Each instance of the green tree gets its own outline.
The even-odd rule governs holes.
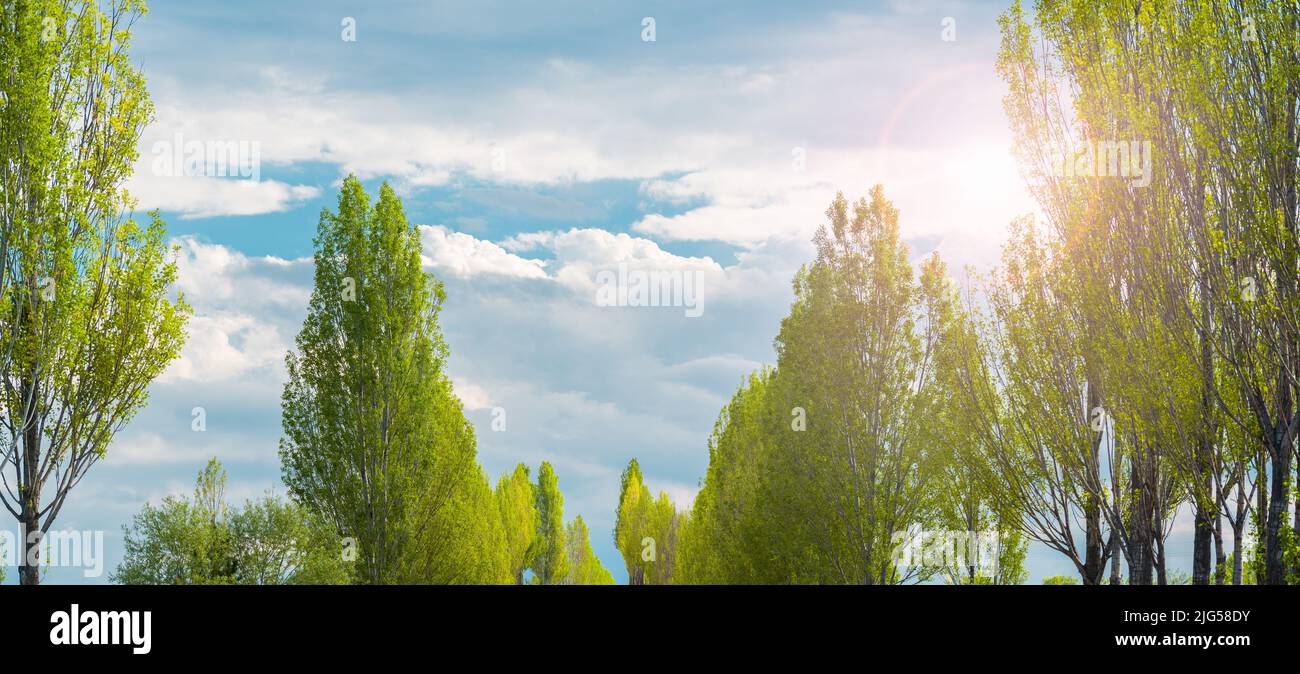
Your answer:
[[[622,475],[620,499],[616,514],[615,541],[623,557],[628,571],[630,584],[639,585],[671,584],[674,580],[680,542],[688,525],[688,519],[679,512],[666,493],[661,492],[658,498],[654,498],[643,480],[637,459],[632,459]]]
[[[1246,472],[1271,483],[1255,493],[1270,583],[1286,581],[1285,539],[1300,407],[1295,355],[1300,349],[1300,293],[1296,292],[1296,252],[1300,247],[1294,159],[1300,122],[1294,112],[1300,97],[1300,74],[1293,41],[1299,13],[1293,4],[1253,0],[1148,3],[1042,0],[1036,4],[1031,25],[1017,1],[1002,19],[1003,46],[998,69],[1008,84],[1007,108],[1021,156],[1040,205],[1069,255],[1074,321],[1085,323],[1089,396],[1115,414],[1115,432],[1108,434],[1122,488],[1094,496],[1130,566],[1131,583],[1151,582],[1150,566],[1164,583],[1163,540],[1171,500],[1189,501],[1194,509],[1193,583],[1210,583],[1212,544],[1219,578],[1224,578],[1227,554],[1220,538],[1224,514],[1233,522],[1234,549],[1241,546]],[[1141,183],[1116,179],[1065,180],[1044,166],[1049,158],[1089,170],[1089,157],[1059,152],[1075,138],[1099,148],[1096,163],[1125,161],[1116,145],[1126,139],[1144,142],[1148,174]],[[1225,424],[1252,440],[1245,452],[1222,439]]]
[[[689,525],[682,531],[681,548],[674,573],[675,582],[685,584],[744,584],[781,582],[781,578],[770,562],[770,537],[758,493],[766,447],[772,444],[768,439],[775,423],[787,423],[785,417],[769,422],[768,390],[775,370],[765,369],[751,374],[720,414],[709,441],[709,463],[704,483],[693,504]]]
[[[569,574],[568,546],[566,542],[566,531],[563,518],[563,497],[558,486],[558,479],[549,462],[543,462],[540,469],[536,492],[537,532],[538,550],[531,567],[535,575],[536,581],[544,585],[559,584]]]
[[[193,499],[166,497],[158,507],[146,504],[129,527],[124,527],[124,557],[112,576],[112,581],[124,584],[342,584],[350,581],[351,565],[344,560],[342,541],[328,528],[297,506],[269,494],[258,500],[247,502],[242,509],[230,509],[225,499],[226,471],[215,458],[198,475]]]
[[[568,524],[565,537],[567,551],[568,573],[561,582],[568,585],[610,585],[615,584],[612,575],[603,565],[592,549],[589,538],[589,530],[580,515]]]
[[[404,582],[447,583],[501,582],[508,574],[504,556],[494,547],[487,556],[473,554],[473,547],[503,540],[491,489],[477,464],[475,436],[444,369],[448,351],[436,319],[445,296],[440,282],[422,270],[418,231],[407,223],[400,200],[385,182],[373,208],[359,180],[350,175],[343,183],[336,213],[322,211],[315,246],[315,285],[296,351],[287,356],[288,377],[282,400],[284,437],[280,445],[284,480],[295,500],[358,542],[360,580],[367,583]]]
[[[235,581],[240,584],[270,585],[291,584],[330,585],[351,583],[352,568],[345,558],[346,552],[342,541],[332,527],[312,516],[299,506],[269,494],[257,500],[249,501],[242,509],[232,512],[228,520],[231,544],[236,556]]]
[[[971,478],[997,503],[1002,514],[1014,515],[1023,534],[1070,558],[1085,585],[1102,583],[1108,553],[1100,497],[1118,491],[1119,472],[1103,473],[1100,458],[1101,414],[1089,414],[1098,407],[1090,387],[1082,343],[1087,328],[1070,316],[1070,278],[1059,271],[1061,256],[1058,248],[1044,242],[1027,218],[1012,222],[1011,239],[1004,249],[1003,264],[984,285],[988,316],[980,317],[978,339],[969,330],[958,348],[950,350],[954,381],[952,399],[976,439],[967,462]]]
[[[649,529],[648,518],[652,498],[648,489],[644,484],[638,461],[634,457],[623,472],[621,479],[620,497],[616,513],[616,521],[614,535],[616,544],[625,562],[629,577],[629,584],[636,585],[646,584],[647,566],[651,561],[643,558],[643,541]]]
[[[1021,523],[1015,499],[1008,499],[982,479],[990,448],[982,441],[978,420],[963,413],[961,399],[964,384],[963,361],[970,354],[979,352],[978,338],[971,314],[962,308],[955,289],[944,287],[931,290],[935,296],[945,295],[943,316],[936,326],[941,333],[934,363],[940,398],[933,422],[927,426],[928,442],[953,452],[952,460],[944,462],[935,496],[937,521],[942,529],[998,537],[995,550],[963,550],[960,569],[946,565],[938,570],[950,584],[1021,584],[1027,577],[1024,562],[1028,546],[1020,530]],[[995,560],[972,558],[971,552],[996,555]],[[995,570],[991,576],[983,572],[991,562]],[[936,282],[938,275],[925,275],[926,282]]]
[[[180,352],[188,309],[182,298],[170,298],[177,267],[166,259],[165,227],[155,212],[145,227],[129,216],[133,201],[122,187],[137,157],[137,142],[153,111],[141,73],[128,61],[131,31],[145,4],[135,0],[109,3],[35,0],[0,5],[0,86],[7,104],[0,106],[0,360],[0,460],[6,475],[0,501],[26,532],[45,534],[54,524],[71,491],[106,453],[115,435],[146,402],[149,385]],[[39,564],[25,564],[20,569],[21,584],[39,583]],[[38,536],[29,536],[22,553],[33,560],[39,553]]]
[[[942,299],[931,294],[940,281],[918,282],[908,261],[908,250],[899,237],[899,213],[878,185],[852,205],[839,193],[826,212],[828,221],[813,238],[818,258],[795,277],[795,301],[776,338],[777,368],[769,396],[773,419],[783,419],[770,433],[773,443],[761,483],[760,499],[769,515],[769,530],[782,532],[770,554],[784,582],[813,583],[892,584],[916,579],[917,570],[896,568],[892,559],[894,535],[931,522],[936,475],[952,453],[928,443],[924,430],[935,412],[936,389],[932,362],[940,333],[932,325]],[[944,270],[937,261],[922,273],[941,276]]]
[[[420,492],[401,532],[407,540],[407,552],[396,566],[392,580],[401,583],[465,584],[509,584],[515,581],[507,554],[505,532],[486,473],[476,467],[474,474],[455,486],[450,499],[443,499],[430,492]]]
[[[517,586],[524,584],[524,571],[530,568],[540,549],[539,528],[539,516],[534,487],[530,481],[528,467],[520,463],[510,475],[503,475],[498,481],[494,496],[503,527],[506,555],[509,561],[510,572]]]

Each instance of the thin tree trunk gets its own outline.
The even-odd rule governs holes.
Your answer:
[[[1120,568],[1121,560],[1121,549],[1119,537],[1116,530],[1112,529],[1109,539],[1109,548],[1111,557],[1110,564],[1110,585],[1119,585],[1121,581],[1121,572]]]
[[[1243,536],[1244,520],[1242,523],[1234,522],[1233,527],[1233,569],[1232,584],[1235,586],[1242,586],[1244,565],[1243,558]]]
[[[1218,494],[1214,494],[1213,509],[1209,505],[1208,498],[1214,490],[1210,473],[1213,462],[1212,430],[1214,385],[1211,344],[1209,340],[1208,327],[1210,319],[1208,302],[1201,301],[1201,320],[1204,327],[1200,333],[1202,383],[1201,388],[1201,402],[1202,428],[1197,443],[1194,466],[1196,486],[1194,490],[1195,520],[1192,585],[1208,585],[1210,581],[1210,538],[1214,537],[1219,555],[1219,577],[1221,585],[1222,545],[1221,530],[1212,526],[1218,519],[1217,514]],[[1209,293],[1207,276],[1202,272],[1199,276],[1201,297],[1207,297]]]
[[[40,581],[40,540],[42,535],[39,518],[41,494],[37,484],[37,476],[40,454],[40,430],[37,422],[36,402],[39,398],[39,385],[33,380],[27,380],[21,387],[25,401],[29,401],[23,421],[23,478],[20,515],[24,540],[19,543],[24,555],[20,563],[19,577],[21,585],[37,585]]]
[[[1088,585],[1100,585],[1105,573],[1105,563],[1101,530],[1102,513],[1100,504],[1094,499],[1088,499],[1084,505],[1085,525],[1085,558],[1083,584]],[[1100,484],[1099,471],[1099,454],[1103,433],[1098,433],[1091,445],[1091,461],[1086,468],[1091,474],[1094,484]],[[1096,409],[1101,403],[1100,391],[1094,377],[1089,377],[1087,383],[1088,410]]]
[[[1289,501],[1288,486],[1287,482],[1290,476],[1291,450],[1288,434],[1285,429],[1290,417],[1288,403],[1286,407],[1288,414],[1280,417],[1275,437],[1271,476],[1271,494],[1266,527],[1265,552],[1265,568],[1266,572],[1264,583],[1270,585],[1285,585],[1287,571],[1281,539],[1281,528]]]
[[[1222,521],[1222,517],[1216,519],[1215,526],[1213,532],[1214,536],[1215,556],[1215,585],[1223,585],[1225,581],[1226,565],[1225,550],[1223,542]]]
[[[1140,448],[1135,447],[1131,460],[1131,486],[1133,509],[1130,519],[1130,546],[1132,550],[1129,556],[1129,585],[1152,585],[1152,570],[1154,562],[1152,539],[1153,508],[1151,506],[1153,499],[1152,488],[1150,484]]]

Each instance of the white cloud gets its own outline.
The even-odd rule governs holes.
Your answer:
[[[455,393],[461,400],[466,411],[473,411],[491,408],[492,404],[489,392],[482,387],[468,380],[459,377],[452,380]]]
[[[265,453],[255,451],[252,447],[228,442],[229,436],[208,436],[189,430],[190,438],[176,434],[166,437],[156,432],[146,431],[132,434],[115,443],[108,458],[114,467],[171,464],[195,466],[194,473],[204,466],[211,457],[220,456],[227,462],[265,459]],[[178,437],[197,442],[177,442]]]
[[[305,312],[310,293],[311,260],[288,260],[272,257],[249,257],[222,245],[207,243],[193,237],[180,237],[172,242],[179,249],[177,286],[194,311],[187,327],[189,336],[180,356],[159,379],[159,383],[194,382],[215,382],[237,380],[251,373],[271,374],[271,382],[283,378],[283,360]]]
[[[290,345],[274,327],[247,314],[222,312],[214,315],[193,315],[187,327],[189,336],[181,355],[158,380],[164,383],[189,380],[210,382],[241,377],[248,371],[280,366]]]
[[[666,493],[679,512],[689,512],[699,491],[698,487],[669,480],[660,480],[648,475],[646,479],[646,485],[657,498],[660,492]]]
[[[127,187],[141,210],[159,209],[180,214],[182,219],[211,217],[223,215],[240,216],[280,212],[296,207],[304,201],[318,197],[322,193],[319,187],[303,185],[291,185],[273,180],[253,180],[223,177],[199,176],[153,176],[148,166],[139,166]]]
[[[525,259],[512,254],[496,244],[476,238],[464,233],[451,231],[440,225],[429,226],[421,225],[420,229],[424,264],[438,272],[464,278],[480,274],[495,274],[525,278],[546,278],[545,261]]]

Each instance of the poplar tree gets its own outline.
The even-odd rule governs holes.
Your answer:
[[[503,528],[505,554],[508,560],[510,573],[516,585],[523,585],[524,571],[530,568],[541,547],[539,536],[539,516],[534,487],[530,481],[528,467],[520,463],[511,474],[502,476],[497,484],[494,497]]]
[[[899,213],[878,185],[852,205],[839,193],[826,212],[828,221],[814,237],[818,258],[795,277],[795,301],[776,338],[777,365],[770,403],[785,420],[771,432],[775,443],[762,482],[761,500],[781,531],[772,556],[788,583],[894,584],[914,579],[917,569],[900,569],[891,561],[895,535],[929,521],[936,475],[951,453],[931,446],[923,432],[935,412],[934,353],[938,343],[939,299],[931,292],[940,287],[944,268],[935,260],[922,273],[936,278],[918,284],[899,234]],[[806,415],[806,426],[794,423]]]
[[[135,0],[110,3],[35,0],[0,5],[0,467],[4,485],[0,500],[22,529],[20,583],[37,584],[40,578],[40,539],[54,524],[72,492],[95,464],[106,457],[114,437],[147,401],[149,385],[181,351],[188,306],[171,293],[177,267],[167,256],[165,225],[155,212],[143,225],[130,216],[133,202],[123,187],[137,158],[137,142],[153,111],[141,73],[129,61],[131,29],[146,8]]]
[[[281,442],[283,479],[295,499],[357,542],[359,579],[368,583],[403,582],[453,583],[501,582],[508,576],[501,550],[502,531],[489,485],[477,463],[475,437],[445,370],[448,351],[437,320],[445,295],[440,282],[422,269],[418,231],[407,223],[400,200],[385,182],[373,208],[359,180],[350,175],[343,183],[336,212],[322,211],[315,245],[315,285],[296,350],[286,357],[288,376],[282,402],[284,436]]]
[[[589,538],[589,530],[582,517],[578,516],[566,528],[565,536],[568,564],[568,574],[562,579],[562,584],[575,585],[614,585],[612,576],[592,550]]]
[[[566,532],[563,517],[563,497],[558,486],[558,479],[549,462],[543,462],[539,471],[538,483],[536,487],[537,535],[538,548],[531,567],[539,583],[545,585],[560,584],[569,572]]]
[[[657,500],[644,483],[638,461],[633,458],[624,471],[614,533],[616,544],[624,559],[631,584],[661,585],[673,583],[678,561],[679,544],[688,528],[688,518],[681,513],[665,492],[660,492]]]

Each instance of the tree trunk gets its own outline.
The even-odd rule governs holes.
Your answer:
[[[1192,585],[1210,585],[1210,556],[1211,536],[1215,537],[1219,554],[1220,584],[1221,580],[1222,543],[1221,532],[1212,527],[1217,518],[1218,493],[1214,493],[1213,508],[1209,504],[1209,499],[1214,489],[1210,474],[1213,464],[1213,447],[1212,440],[1214,433],[1212,426],[1214,398],[1213,354],[1208,332],[1209,317],[1209,303],[1202,301],[1201,318],[1203,328],[1200,333],[1201,359],[1201,410],[1203,426],[1197,441],[1193,478],[1196,482],[1195,496],[1195,530],[1194,535]],[[1202,297],[1207,297],[1209,292],[1207,276],[1203,272],[1199,278]]]
[[[1264,584],[1273,585],[1284,585],[1287,573],[1281,539],[1281,527],[1289,502],[1287,482],[1289,478],[1291,462],[1291,450],[1285,427],[1289,420],[1289,415],[1279,420],[1278,434],[1284,437],[1278,438],[1272,458],[1271,491],[1266,528],[1265,551],[1265,572]]]
[[[1154,551],[1153,559],[1155,570],[1155,582],[1162,586],[1167,585],[1167,576],[1164,517],[1162,503],[1157,502],[1157,495],[1153,495],[1153,513],[1154,517],[1152,521],[1150,538],[1153,543]],[[1159,477],[1153,469],[1153,483],[1158,484]],[[1153,457],[1153,467],[1155,462]]]
[[[1233,522],[1233,569],[1232,584],[1239,587],[1243,582],[1243,539],[1242,524]]]
[[[1131,461],[1131,486],[1133,509],[1130,519],[1130,530],[1129,581],[1130,585],[1152,585],[1152,570],[1154,563],[1152,525],[1154,515],[1153,503],[1154,499],[1153,488],[1149,481],[1141,449],[1135,448]]]
[[[1086,527],[1085,534],[1085,561],[1082,582],[1086,585],[1100,585],[1105,574],[1105,561],[1101,531],[1102,509],[1096,498],[1088,498],[1084,505],[1084,510]],[[1094,484],[1100,484],[1099,456],[1103,433],[1099,431],[1091,443],[1091,460],[1086,467]],[[1088,411],[1096,408],[1102,405],[1099,388],[1094,377],[1089,377],[1087,383]]]
[[[1109,549],[1111,557],[1110,570],[1110,584],[1114,586],[1121,584],[1121,572],[1120,568],[1121,560],[1121,549],[1119,536],[1116,530],[1112,529],[1110,537]]]
[[[1226,564],[1225,551],[1223,543],[1222,519],[1218,518],[1215,524],[1214,531],[1215,563],[1215,585],[1223,585],[1225,581],[1225,568]]]
[[[1154,529],[1154,539],[1156,543],[1155,568],[1156,568],[1156,581],[1159,585],[1163,586],[1168,584],[1165,541],[1163,537],[1163,522],[1162,517],[1157,523]]]
[[[21,585],[37,585],[40,581],[40,527],[39,520],[35,515],[39,506],[39,501],[33,501],[32,508],[28,508],[26,502],[22,511],[22,532],[24,539],[20,544],[24,557],[20,560],[19,575]]]
[[[1209,513],[1202,503],[1203,499],[1197,498],[1195,513],[1195,529],[1193,547],[1193,560],[1192,585],[1209,585],[1211,569],[1211,543],[1217,543],[1217,549],[1220,553],[1219,559],[1221,563],[1222,540],[1220,536],[1216,536],[1212,526],[1212,520]]]
[[[1091,503],[1084,508],[1086,521],[1086,548],[1084,585],[1100,585],[1105,573],[1102,538],[1101,537],[1101,507],[1095,503]]]
[[[21,387],[25,401],[29,401],[23,421],[23,482],[20,488],[22,502],[20,512],[21,532],[24,540],[18,543],[23,552],[19,571],[20,585],[37,585],[40,581],[40,540],[42,535],[39,518],[41,494],[37,484],[41,436],[36,409],[39,398],[39,385],[32,379],[24,382]]]

